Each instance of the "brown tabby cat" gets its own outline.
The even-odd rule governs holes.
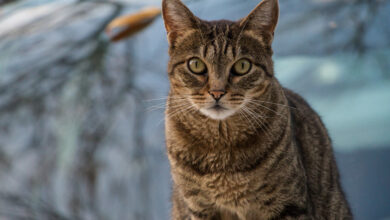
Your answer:
[[[320,118],[300,96],[280,85],[274,75],[271,44],[279,13],[278,0],[264,0],[245,18],[235,22],[225,20],[208,22],[195,17],[179,0],[163,0],[163,15],[168,35],[170,60],[168,69],[171,86],[166,112],[166,127],[167,149],[174,183],[172,219],[176,220],[189,219],[238,219],[242,220],[291,219],[353,219],[340,185],[338,171],[334,158],[330,139]]]

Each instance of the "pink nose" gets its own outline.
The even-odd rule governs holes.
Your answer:
[[[226,91],[222,90],[212,90],[210,91],[209,92],[209,93],[214,99],[218,101],[222,96],[226,94]]]

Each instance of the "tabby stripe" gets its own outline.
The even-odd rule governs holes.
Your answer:
[[[245,99],[241,98],[232,98],[228,101],[242,101]]]
[[[235,46],[232,45],[232,53],[234,58],[236,58],[236,54],[237,56],[236,51],[237,53],[236,48],[237,44],[233,45]]]
[[[223,54],[226,55],[227,55],[228,47],[229,45],[227,40],[224,41]]]
[[[217,26],[213,26],[213,38],[216,38],[217,34]]]
[[[287,129],[285,128],[282,134],[278,139],[271,143],[270,147],[265,150],[265,151],[261,153],[260,157],[257,158],[254,163],[250,164],[242,169],[241,170],[237,170],[237,172],[248,172],[258,168],[261,164],[267,164],[267,161],[271,158],[269,155],[274,152],[279,148],[277,147],[285,147],[286,149],[285,145],[281,145],[280,142],[284,140],[284,136],[286,135],[286,131]],[[266,178],[269,175],[270,171],[266,174]],[[285,151],[284,148],[283,151]]]
[[[169,74],[172,74],[176,68],[180,65],[182,65],[186,63],[186,61],[181,61],[179,62],[178,62],[172,65],[172,68]]]
[[[215,41],[212,41],[213,48],[214,50],[214,54],[212,55],[216,56],[219,56],[218,49],[218,44],[217,40],[213,40]]]
[[[203,57],[206,57],[207,56],[208,44],[205,44],[203,48]]]
[[[252,192],[250,193],[256,194],[263,190],[264,189],[268,187],[268,184],[266,183],[261,185],[259,186],[261,187],[259,187]]]
[[[283,134],[280,137],[277,143],[279,147],[280,146],[283,147],[279,154],[277,156],[275,160],[270,162],[272,163],[271,164],[267,164],[270,166],[266,175],[265,174],[265,178],[267,178],[275,168],[278,163],[284,158],[288,151],[289,146],[290,148],[290,143],[285,144],[281,145],[280,144],[285,138],[285,137],[287,134],[287,126],[284,130]]]
[[[230,29],[230,25],[227,33],[226,36],[229,40],[230,41],[234,40],[233,39],[233,34],[231,30]]]
[[[188,208],[188,209],[192,215],[198,218],[205,218],[209,217],[209,214],[202,212],[203,211],[207,210],[205,209],[201,211],[195,211],[190,208]]]
[[[329,181],[330,185],[327,188],[327,194],[325,198],[325,199],[324,203],[325,202],[329,204],[331,204],[332,197],[333,197],[334,190],[333,188],[334,184],[333,180],[334,182],[333,173],[334,175],[333,170],[331,165],[330,168],[330,169],[328,174],[330,178]]]
[[[317,180],[318,192],[316,193],[320,193],[322,190],[321,185],[321,181],[323,172],[322,167],[323,169],[322,165],[324,164],[325,158],[325,154],[323,149],[319,154],[319,161],[316,163],[317,167],[317,177],[316,182]]]
[[[254,91],[253,89],[253,94],[258,97],[266,92],[266,89],[270,87],[271,86],[267,86],[267,87],[264,85],[261,84],[259,85],[257,87],[256,86]]]
[[[185,198],[187,198],[199,195],[200,191],[199,189],[193,189],[186,191],[183,193]]]
[[[327,176],[329,173],[327,169],[323,169],[326,168],[327,168],[330,163],[329,156],[328,154],[324,154],[321,166],[320,175],[319,173],[320,178],[319,187],[319,193],[322,194],[324,190],[324,187],[327,188]],[[326,188],[325,191],[327,191]]]
[[[333,165],[331,164],[330,163],[329,176],[329,181],[330,183],[329,188],[333,190],[334,186],[335,181],[336,183],[336,178],[334,178],[336,174],[335,174]]]
[[[225,36],[228,36],[228,34],[230,31],[230,27],[227,23],[226,26],[224,33]]]
[[[258,188],[252,191],[251,190],[247,190],[246,192],[241,194],[241,195],[236,198],[234,198],[228,201],[228,202],[237,201],[238,201],[248,196],[249,195],[256,195],[261,191],[267,187],[268,187],[268,184],[266,183],[261,185]]]
[[[289,172],[285,171],[283,172],[287,173],[287,176],[284,176],[284,180],[282,185],[285,187],[291,187],[291,185],[296,184],[297,184],[296,179],[296,174],[293,172]]]
[[[186,40],[186,39],[191,37],[193,35],[197,33],[197,31],[195,30],[189,30],[191,31],[187,31],[182,35],[175,35],[177,36],[175,40],[171,46],[171,48],[176,48],[176,45],[178,45],[182,42]]]
[[[272,198],[265,200],[264,204],[263,202],[264,206],[271,206],[276,200],[276,198],[274,197],[273,196]]]
[[[266,75],[271,76],[273,75],[271,74],[270,73],[265,65],[258,63],[254,63],[254,65],[262,69],[266,74]]]
[[[327,182],[326,178],[328,177],[330,169],[329,171],[328,169],[324,170],[323,168],[328,168],[332,161],[331,162],[332,155],[330,154],[326,151],[326,147],[324,148],[322,148],[322,155],[320,156],[322,160],[321,161],[319,164],[321,168],[321,170],[319,174],[319,193],[321,193],[323,192],[324,182],[326,187],[327,185],[326,181]],[[322,127],[323,127],[323,125],[319,117],[316,117],[316,118],[315,122],[321,126],[316,126],[317,128]],[[321,143],[320,142],[321,146],[325,146],[329,145],[328,141],[325,140],[325,143]],[[321,129],[320,131],[322,134],[326,134],[326,130]]]
[[[307,214],[307,209],[303,207],[300,207],[296,205],[286,205],[283,209],[278,216],[273,217],[271,220],[274,220],[285,219],[288,217],[296,218],[303,215]]]
[[[245,36],[259,42],[260,45],[264,46],[264,39],[259,37],[257,36],[259,35],[254,34],[250,34],[246,33],[245,35],[247,35]]]

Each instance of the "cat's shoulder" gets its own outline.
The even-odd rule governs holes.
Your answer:
[[[284,93],[288,101],[288,105],[290,106],[291,111],[295,117],[297,117],[301,119],[306,119],[315,117],[319,117],[317,113],[313,109],[310,105],[302,96],[295,92],[289,89],[283,87]]]

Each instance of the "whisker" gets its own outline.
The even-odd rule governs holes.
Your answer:
[[[159,101],[163,100],[167,100],[169,98],[167,97],[162,97],[164,98],[159,98],[151,99],[143,100],[146,102]]]
[[[257,127],[261,129],[268,138],[270,138],[270,135],[269,135],[265,126],[261,120],[262,119],[255,117],[258,115],[250,111],[250,109],[245,107],[245,111],[246,110],[248,114],[255,123],[256,123]]]
[[[175,114],[178,112],[180,112],[183,108],[187,109],[189,107],[193,107],[191,104],[187,105],[187,103],[182,103],[184,104],[179,104],[175,106],[172,106],[172,107],[177,109],[172,110],[174,111],[166,115],[166,117],[170,117],[170,115]]]
[[[264,131],[261,125],[260,123],[259,125],[258,119],[257,121],[255,115],[252,115],[254,114],[250,112],[249,109],[244,106],[242,109],[247,113],[248,117],[251,117],[249,118],[253,120],[249,120],[252,122],[252,121],[256,124],[255,128],[256,132],[258,127],[262,129]]]
[[[166,115],[165,118],[164,118],[157,123],[159,124],[166,119],[170,118],[180,113],[185,113],[185,112],[190,110],[194,110],[195,109],[191,104],[185,108],[182,107],[178,107],[180,108],[174,110],[174,112],[172,112]]]
[[[269,108],[265,106],[260,103],[258,103],[248,99],[248,101],[247,99],[248,104],[252,104],[252,105],[264,108],[272,112],[273,112],[278,115],[282,117],[287,120],[287,117],[286,116],[281,114],[281,113]]]
[[[274,138],[273,134],[269,131],[269,127],[267,127],[265,123],[261,120],[265,118],[265,117],[260,114],[256,112],[255,112],[249,108],[245,108],[253,115],[253,119],[257,121],[261,124],[260,126],[263,131],[268,137],[268,138],[272,137],[272,139]],[[256,115],[260,117],[261,118],[257,118]]]
[[[158,109],[162,109],[166,107],[167,105],[167,103],[165,102],[162,103],[150,106],[145,110],[149,111],[153,111]],[[188,104],[185,102],[182,101],[184,100],[171,100],[168,102],[170,102],[172,106],[174,106],[179,103],[179,104],[181,103]]]
[[[257,129],[256,128],[251,121],[246,115],[246,114],[242,108],[237,112],[240,114],[240,119],[242,115],[243,119],[244,117],[244,121],[246,121],[250,124],[249,125],[253,130],[254,131],[257,133]]]
[[[165,107],[165,105],[161,105],[163,106],[153,106],[146,108],[146,112],[151,112],[157,110],[166,108]]]
[[[283,104],[271,102],[259,100],[252,100],[254,101],[264,103],[272,104],[280,106],[287,107],[293,109],[298,109],[295,107]]]
[[[189,97],[198,96],[198,95],[194,94],[196,95],[190,94],[182,94],[180,95],[171,95],[163,97],[158,98],[150,99],[145,100],[145,102],[162,101],[162,100],[175,99],[185,99]]]
[[[170,106],[171,109],[172,107],[173,111],[179,110],[181,108],[189,106],[189,105],[192,106],[190,103],[176,103],[175,105],[173,102]]]

